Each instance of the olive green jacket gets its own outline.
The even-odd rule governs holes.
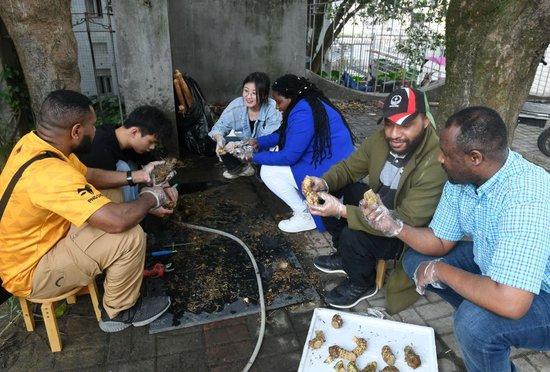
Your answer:
[[[437,159],[439,152],[439,139],[432,126],[428,126],[425,136],[404,168],[395,194],[395,212],[397,217],[409,225],[419,227],[428,225],[438,204],[442,191],[443,186],[447,179],[445,173]],[[364,141],[360,148],[347,158],[330,168],[323,176],[331,192],[335,192],[350,184],[369,176],[369,186],[377,193],[380,187],[380,175],[389,152],[389,146],[384,136],[383,130],[379,130]],[[360,230],[374,235],[383,236],[380,232],[371,228],[364,219],[358,206],[346,204],[348,228],[356,230]],[[388,289],[392,288],[395,293],[405,291],[406,287],[395,289],[395,283],[391,283],[391,276],[388,285]],[[417,296],[410,293],[408,302],[416,300]],[[388,304],[392,300],[389,291],[387,291]],[[399,264],[398,269],[403,270]],[[410,281],[407,287],[411,287]],[[405,307],[411,304],[407,303]]]

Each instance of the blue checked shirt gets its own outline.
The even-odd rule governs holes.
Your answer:
[[[469,235],[473,241],[474,259],[483,274],[500,283],[538,294],[540,290],[550,293],[550,174],[543,169],[525,160],[517,153],[510,151],[507,160],[502,168],[479,188],[469,185],[446,184],[440,201],[430,226],[437,237],[450,241],[458,241]]]

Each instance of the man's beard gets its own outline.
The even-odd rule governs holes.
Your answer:
[[[84,135],[84,136],[81,143],[73,150],[74,153],[79,154],[85,154],[90,152],[92,148],[92,137],[88,135]]]
[[[413,153],[419,145],[423,139],[427,131],[427,128],[422,128],[422,130],[415,139],[410,142],[408,142],[408,145],[405,150],[399,151],[393,150],[390,145],[390,147],[391,151],[399,155],[403,155]],[[386,138],[388,142],[389,145],[389,140]]]

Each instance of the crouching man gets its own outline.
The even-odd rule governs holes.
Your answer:
[[[140,287],[142,282],[146,243],[145,234],[138,224],[148,212],[153,211],[159,215],[167,215],[173,212],[162,207],[170,200],[175,202],[178,193],[172,188],[143,187],[137,200],[127,203],[114,203],[96,189],[120,187],[128,183],[126,173],[85,167],[73,153],[90,148],[95,132],[96,116],[88,98],[79,93],[60,89],[49,94],[42,105],[37,122],[36,130],[24,136],[15,146],[0,176],[0,193],[4,194],[8,184],[24,163],[40,154],[49,153],[50,157],[35,161],[25,170],[13,189],[0,222],[0,275],[5,289],[16,296],[40,299],[55,297],[90,282],[98,273],[105,272],[101,328],[105,332],[117,332],[131,325],[139,326],[148,324],[165,312],[170,304],[170,297],[140,298]]]
[[[510,346],[541,350],[550,350],[550,228],[550,175],[541,168],[530,163],[507,147],[507,129],[499,115],[493,110],[483,107],[471,107],[458,112],[450,117],[441,133],[439,160],[449,178],[429,228],[414,228],[393,217],[382,204],[362,205],[365,218],[373,228],[400,239],[413,248],[405,253],[403,266],[410,277],[414,279],[419,292],[423,294],[426,288],[433,291],[455,307],[454,328],[468,371],[508,371],[516,369],[510,359]]]

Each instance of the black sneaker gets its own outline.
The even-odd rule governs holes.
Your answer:
[[[345,309],[354,307],[360,302],[375,295],[377,293],[377,289],[375,285],[369,288],[355,285],[348,279],[346,279],[340,283],[332,290],[326,293],[325,298],[325,302],[331,306],[337,308],[341,308]]]
[[[171,303],[169,296],[159,296],[157,297],[140,297],[134,306],[126,310],[121,311],[115,318],[111,320],[102,307],[102,320],[98,323],[102,331],[111,333],[120,331],[132,325],[136,327],[147,325],[161,316],[169,307]]]
[[[319,270],[326,273],[335,273],[346,274],[343,268],[342,258],[340,254],[336,253],[331,255],[324,255],[315,257],[314,262],[314,266]]]

